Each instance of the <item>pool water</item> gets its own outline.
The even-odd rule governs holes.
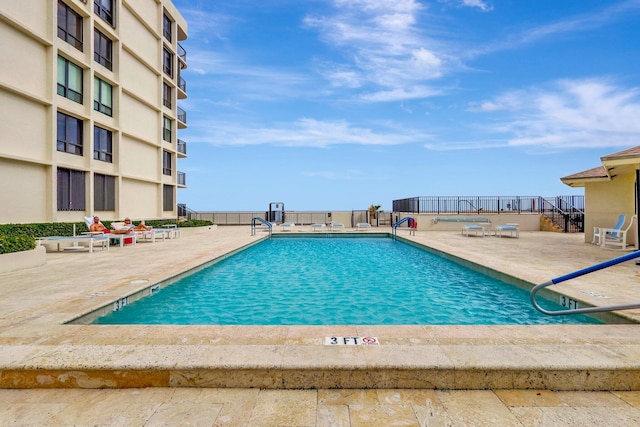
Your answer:
[[[282,325],[407,325],[412,324],[451,325],[602,323],[587,316],[547,316],[534,309],[530,302],[528,291],[493,278],[424,250],[391,238],[369,237],[333,237],[329,238],[286,237],[266,240],[182,279],[151,296],[139,300],[96,320],[95,324],[155,324]],[[562,309],[558,303],[543,300],[540,304],[549,309]]]

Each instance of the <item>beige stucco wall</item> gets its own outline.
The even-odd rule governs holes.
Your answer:
[[[48,90],[51,79],[46,76],[50,73],[51,67],[47,52],[48,48],[35,39],[23,35],[14,28],[4,23],[0,23],[0,34],[2,34],[2,44],[12,47],[0,49],[0,64],[4,64],[0,68],[0,82],[4,85],[26,91],[31,96],[44,97]]]
[[[142,181],[126,179],[122,179],[120,190],[121,198],[123,206],[127,206],[127,210],[120,210],[120,220],[128,216],[134,221],[150,218],[149,211],[157,212],[159,207],[157,198],[159,192],[158,185]]]
[[[158,75],[147,67],[124,49],[121,56],[122,65],[132,72],[121,75],[121,84],[123,88],[148,104],[156,106],[161,104]],[[122,101],[129,101],[131,97],[125,97]],[[141,108],[142,104],[138,103],[135,108]],[[150,109],[149,105],[143,108]],[[153,50],[152,46],[149,50]],[[158,121],[156,116],[155,121]]]
[[[510,223],[518,224],[520,231],[540,231],[540,214],[491,214],[475,215],[471,214],[467,215],[444,215],[401,213],[394,213],[394,222],[397,215],[399,220],[405,217],[412,217],[416,219],[418,223],[418,231],[462,231],[462,224],[473,224],[477,222],[465,222],[458,221],[463,218],[467,219],[484,218],[489,220],[491,226]],[[456,221],[446,221],[447,218]],[[407,227],[403,223],[402,227]],[[434,221],[437,217],[438,221]]]
[[[41,142],[50,136],[48,131],[51,127],[51,118],[50,107],[34,101],[0,89],[0,136],[0,153],[8,157],[28,158],[39,161],[50,161],[51,157],[50,149]],[[1,69],[10,67],[0,67]]]
[[[43,38],[47,36],[47,16],[55,5],[55,2],[48,0],[30,0],[28,1],[3,1],[0,7],[0,11],[7,16],[23,25],[36,34]]]
[[[147,63],[154,67],[161,65],[161,50],[159,50],[158,42],[160,34],[156,36],[146,28],[158,28],[161,23],[161,12],[158,8],[155,0],[135,0],[135,2],[128,2],[135,6],[135,15],[127,8],[123,8],[120,17],[120,23],[121,25],[120,34],[128,49],[130,49]],[[140,24],[143,22],[146,27]]]
[[[34,164],[26,164],[0,158],[0,223],[30,223],[43,221],[43,212],[47,212],[48,198],[46,189],[49,185],[49,174],[46,166]]]
[[[615,176],[611,181],[587,183],[585,186],[585,242],[591,242],[593,235],[593,227],[613,227],[616,223],[620,214],[626,214],[629,221],[635,212],[635,169],[633,169]],[[636,238],[637,234],[634,230],[629,236],[631,242],[636,242]],[[636,229],[637,225],[637,220],[633,227]]]
[[[122,132],[134,136],[139,139],[150,141],[157,141],[159,134],[158,125],[159,121],[157,112],[153,110],[143,103],[123,92],[120,104],[120,124]]]
[[[15,271],[31,268],[44,265],[46,261],[46,250],[44,246],[38,246],[32,250],[12,253],[4,254],[0,254],[0,274]]]

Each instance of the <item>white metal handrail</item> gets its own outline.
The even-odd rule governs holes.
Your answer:
[[[269,237],[271,238],[272,234],[272,230],[273,224],[260,217],[253,217],[251,221],[251,234],[252,236],[256,234],[256,223],[259,222],[267,226],[269,231]]]
[[[545,314],[552,316],[592,313],[640,308],[640,303],[581,308],[571,308],[567,310],[550,311],[543,308],[538,304],[535,298],[537,292],[544,288],[584,275],[600,270],[640,257],[640,251],[636,251],[580,270],[564,275],[533,287],[530,293],[530,299],[534,307],[539,311]]]

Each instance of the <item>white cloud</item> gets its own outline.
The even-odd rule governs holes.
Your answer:
[[[526,29],[521,32],[502,37],[500,39],[479,48],[471,49],[466,52],[466,58],[475,57],[498,51],[519,48],[520,46],[545,40],[557,39],[560,35],[594,30],[609,25],[618,20],[628,18],[631,10],[635,9],[637,11],[640,7],[640,0],[626,0],[589,13],[572,16],[562,20],[539,26]],[[464,0],[467,1],[476,1],[474,0]]]
[[[314,119],[304,118],[291,123],[283,123],[270,127],[252,127],[235,123],[218,123],[211,121],[190,123],[190,141],[197,143],[203,142],[218,146],[223,145],[263,145],[268,144],[292,147],[316,147],[321,148],[336,145],[352,144],[359,145],[396,145],[412,143],[427,140],[429,136],[420,132],[408,130],[402,130],[389,124],[382,124],[383,128],[379,130],[366,127],[355,126],[345,121],[323,121]]]
[[[330,71],[322,73],[334,87],[361,88],[367,87],[370,91],[382,93],[407,94],[408,98],[391,97],[390,99],[411,99],[420,92],[426,93],[433,92],[421,90],[427,80],[432,80],[441,77],[444,69],[448,64],[447,56],[434,48],[434,42],[424,36],[424,25],[417,25],[425,6],[414,0],[381,1],[377,0],[333,0],[337,11],[331,16],[306,16],[305,21],[306,25],[319,31],[320,38],[343,55],[343,62],[329,67]],[[371,102],[387,101],[387,97],[360,96],[360,100]]]
[[[582,147],[613,147],[637,145],[640,140],[640,88],[636,87],[628,88],[617,86],[604,79],[590,79],[586,80],[564,80],[555,82],[549,87],[510,92],[494,99],[482,102],[472,111],[488,113],[500,111],[501,114],[509,114],[510,118],[505,120],[503,115],[498,123],[484,129],[491,132],[507,134],[507,144],[513,146],[530,146],[560,149]]]
[[[462,0],[463,5],[465,6],[474,7],[478,8],[483,11],[489,11],[493,9],[493,7],[486,2],[482,0]]]
[[[401,88],[389,90],[384,90],[371,93],[364,93],[360,95],[359,99],[368,102],[386,102],[407,100],[414,99],[422,99],[439,95],[441,94],[441,92],[432,88],[424,86],[416,86],[408,88]]]

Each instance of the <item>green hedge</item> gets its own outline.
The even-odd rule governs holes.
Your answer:
[[[0,254],[21,251],[30,250],[35,247],[35,238],[49,236],[73,236],[74,230],[74,224],[76,235],[89,231],[84,221],[83,221],[76,223],[43,223],[21,224],[0,224]],[[181,228],[188,227],[199,227],[212,225],[212,221],[196,220],[190,220],[177,223]],[[176,220],[147,220],[144,224],[156,228],[160,228],[165,224],[175,224]],[[111,221],[100,221],[108,228],[110,228]]]
[[[0,254],[4,254],[9,253],[25,251],[34,249],[36,245],[33,237],[25,235],[18,235],[12,236],[0,235]]]

